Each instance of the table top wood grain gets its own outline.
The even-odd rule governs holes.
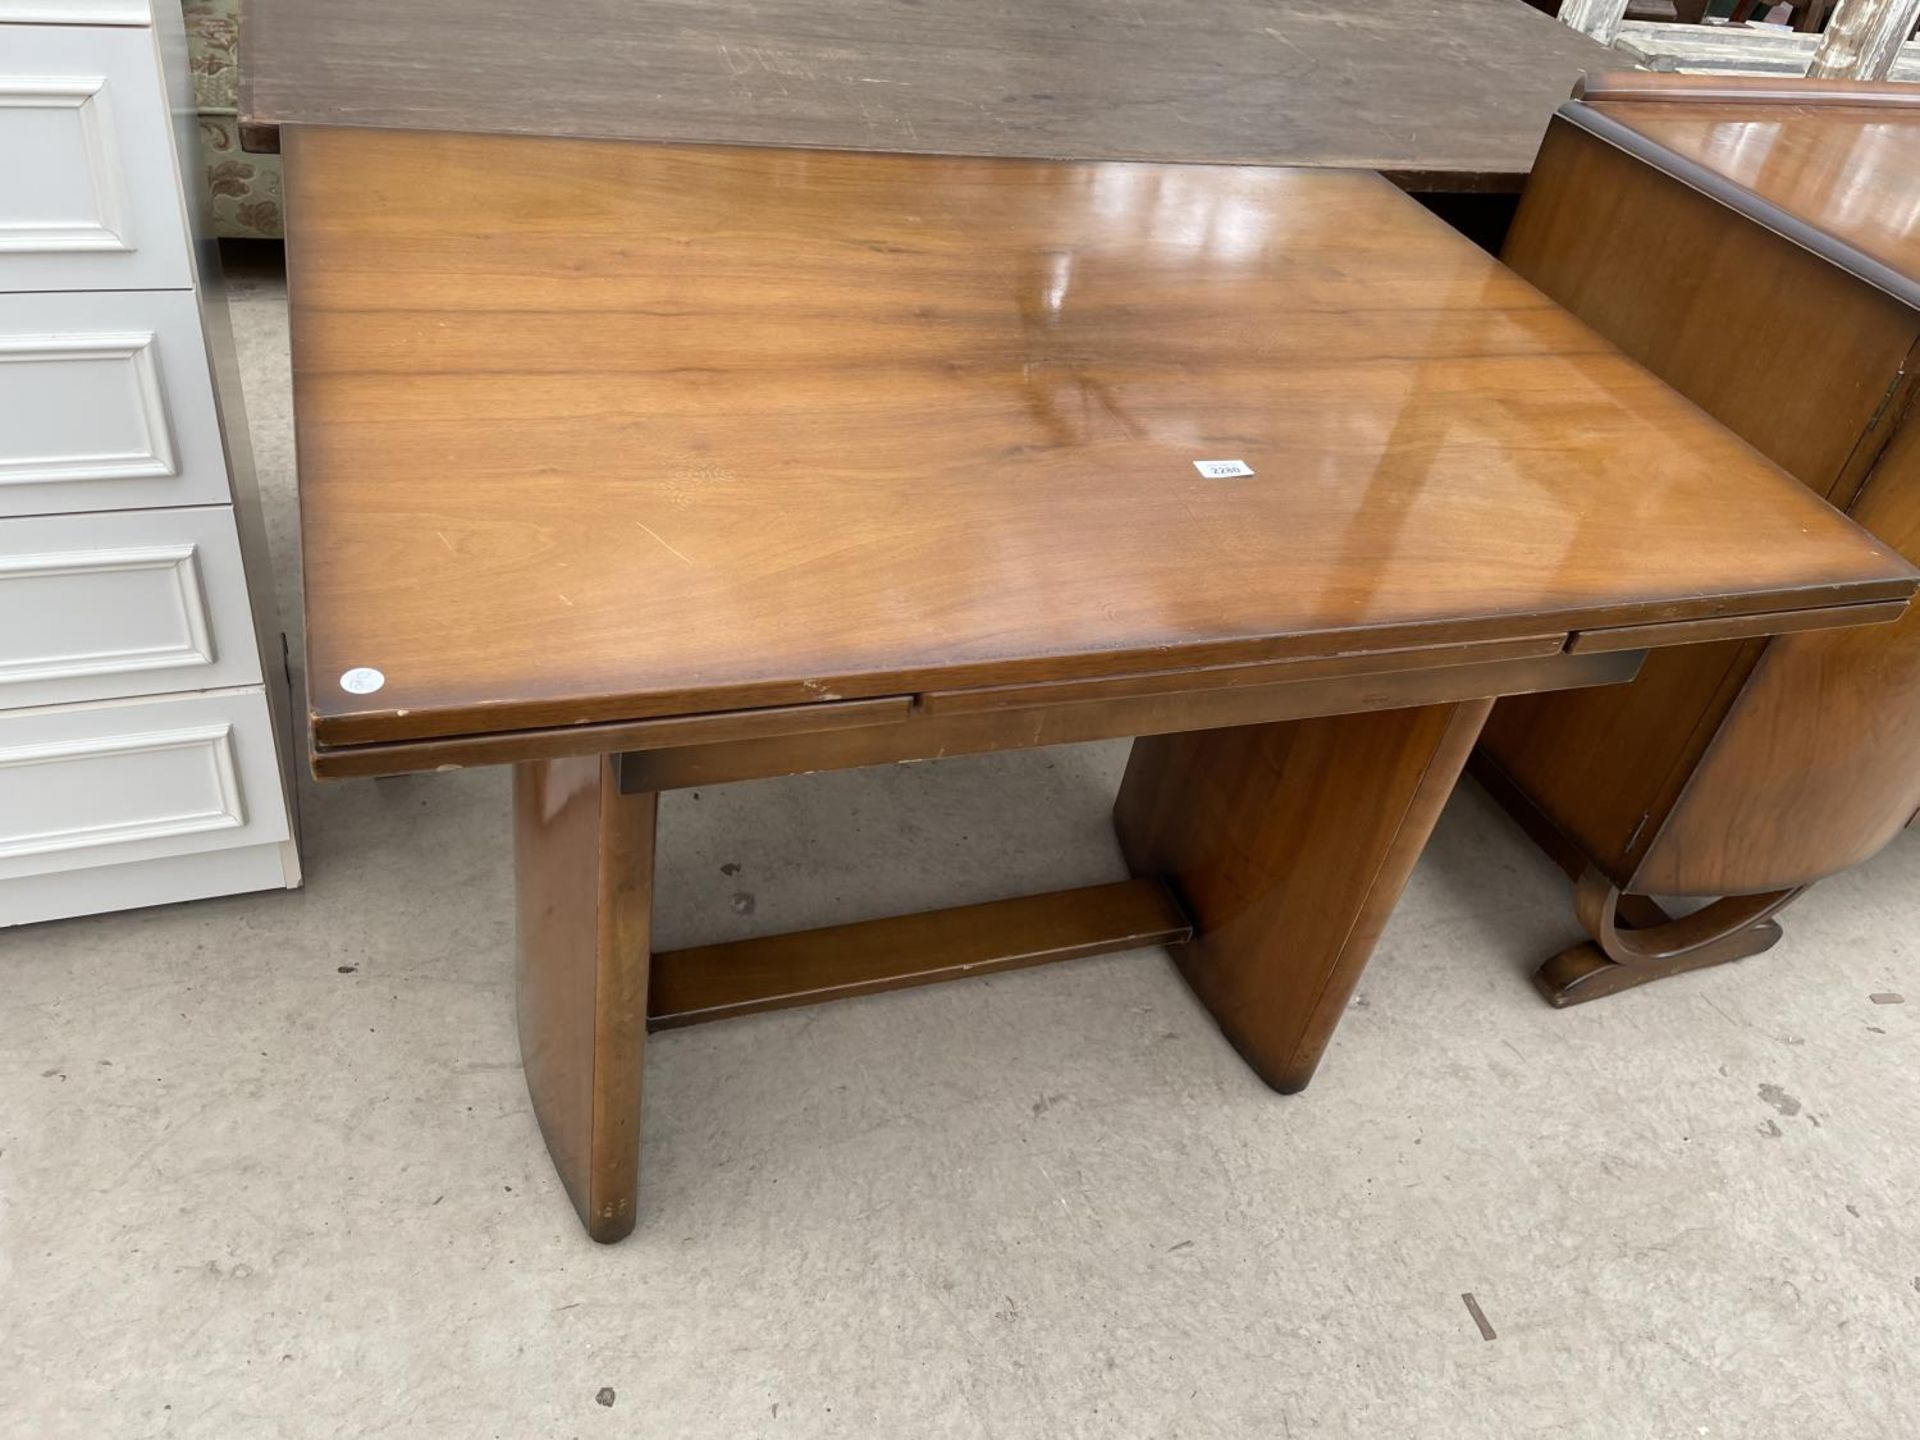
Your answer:
[[[977,160],[301,128],[287,133],[291,301],[314,737],[325,744],[390,741],[1387,650],[1903,598],[1915,582],[1906,564],[1377,176],[1331,171]],[[378,692],[351,694],[338,677],[364,666],[385,676]],[[1208,479],[1201,460],[1244,460],[1251,477]]]
[[[1517,0],[1371,0],[1362,6],[1313,0],[1056,0],[1026,4],[995,0],[553,0],[536,7],[500,0],[248,0],[242,35],[242,118],[261,125],[323,124],[965,155],[1320,165],[1382,169],[1420,190],[1519,189],[1549,118],[1582,71],[1616,64],[1607,49]]]

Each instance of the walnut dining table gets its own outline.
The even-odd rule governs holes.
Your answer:
[[[513,765],[518,906],[518,1029],[533,1106],[564,1184],[592,1237],[615,1241],[635,1225],[644,1044],[647,1031],[1125,948],[1163,945],[1229,1042],[1278,1091],[1306,1085],[1496,696],[1625,681],[1652,647],[1894,618],[1917,584],[1903,561],[1377,176],[1358,172],[707,147],[297,125],[283,130],[313,770],[323,778]],[[649,938],[657,794],[678,787],[1116,737],[1136,737],[1114,813],[1130,880],[694,949],[655,952]]]

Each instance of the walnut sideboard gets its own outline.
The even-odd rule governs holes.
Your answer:
[[[1626,75],[1590,80],[1552,123],[1505,247],[1505,261],[1779,466],[1911,559],[1920,555],[1920,89],[1829,82]],[[1920,623],[1911,617],[1869,630],[1726,640],[1654,654],[1634,683],[1607,691],[1503,700],[1486,727],[1475,769],[1576,880],[1575,909],[1591,938],[1549,959],[1535,979],[1550,1002],[1567,1005],[1680,971],[1762,952],[1781,937],[1774,915],[1807,885],[1875,854],[1920,810]],[[1623,518],[1653,526],[1636,485],[1622,482],[1614,500]],[[1671,921],[1654,897],[1711,897],[1705,908]]]

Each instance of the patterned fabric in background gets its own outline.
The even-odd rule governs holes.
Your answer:
[[[203,184],[209,196],[215,234],[224,238],[282,238],[280,161],[277,156],[248,154],[240,149],[237,131],[237,82],[236,49],[238,0],[186,0],[183,6],[189,38],[190,66],[195,92],[202,160]]]

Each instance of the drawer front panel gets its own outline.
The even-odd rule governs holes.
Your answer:
[[[0,520],[0,709],[259,683],[261,677],[232,510],[214,508]]]
[[[229,499],[224,456],[194,295],[188,291],[0,295],[0,516],[213,503]]]
[[[185,216],[178,189],[170,120],[152,31],[118,27],[9,25],[0,35],[0,290],[188,287],[192,281]]]
[[[289,832],[279,788],[269,713],[263,691],[258,689],[130,703],[0,714],[0,880],[284,840]]]

